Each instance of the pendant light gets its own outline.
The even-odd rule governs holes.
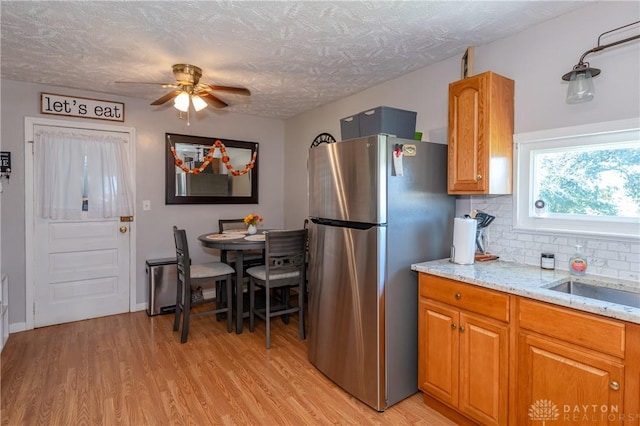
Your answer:
[[[566,101],[571,104],[584,102],[592,100],[594,96],[594,88],[592,78],[600,74],[602,70],[595,68],[591,68],[588,62],[584,62],[584,58],[589,54],[599,52],[607,48],[631,41],[640,38],[640,35],[633,36],[614,42],[604,45],[600,44],[601,39],[604,35],[635,25],[640,24],[640,20],[603,33],[598,38],[598,45],[584,53],[580,58],[578,64],[573,67],[573,70],[563,75],[562,80],[569,82]]]
[[[573,104],[592,100],[594,96],[594,89],[592,77],[599,74],[601,70],[589,68],[587,63],[583,70],[575,70],[570,73],[569,80],[569,86],[566,99],[567,103]]]

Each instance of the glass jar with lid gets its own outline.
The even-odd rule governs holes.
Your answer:
[[[541,253],[540,263],[540,267],[543,269],[550,270],[554,270],[555,268],[555,257],[553,253]]]

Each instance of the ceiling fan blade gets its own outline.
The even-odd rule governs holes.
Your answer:
[[[223,108],[228,106],[228,104],[223,101],[212,94],[208,92],[204,92],[197,94],[201,97],[214,107],[219,108]]]
[[[171,83],[153,82],[145,82],[125,81],[115,81],[115,83],[130,84],[146,84],[159,85],[166,88],[169,87],[179,87],[179,85],[175,83]]]
[[[181,92],[180,90],[176,90],[168,93],[151,103],[151,105],[160,105],[178,96]]]
[[[251,93],[248,89],[239,87],[222,86],[218,85],[202,84],[206,86],[206,90],[224,91],[229,92],[234,94],[245,95],[249,96]]]

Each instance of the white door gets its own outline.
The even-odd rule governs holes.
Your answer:
[[[32,210],[33,237],[32,242],[33,262],[32,266],[33,290],[33,326],[39,327],[127,312],[130,310],[131,282],[131,222],[121,222],[120,218],[100,219],[88,219],[83,211],[83,217],[72,220],[57,220],[43,218]],[[56,130],[92,133],[97,131],[76,128],[56,127]],[[38,181],[32,176],[31,198],[37,193]],[[52,126],[33,125],[34,133]],[[100,130],[101,135],[109,133],[105,130]],[[32,153],[36,159],[35,146]],[[31,205],[35,209],[35,201]]]
[[[129,240],[128,223],[120,224],[119,220],[55,221],[36,217],[35,235],[37,240],[36,249],[34,324],[38,327],[127,312],[129,308]]]

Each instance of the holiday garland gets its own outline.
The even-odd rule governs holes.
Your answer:
[[[222,156],[221,160],[225,165],[226,169],[234,176],[239,176],[247,174],[254,167],[257,156],[257,150],[253,153],[251,161],[247,164],[243,170],[237,170],[231,165],[229,156],[227,155],[225,146],[219,139],[209,149],[207,154],[204,158],[204,162],[198,167],[190,168],[186,166],[184,160],[177,155],[175,148],[173,144],[169,147],[174,158],[174,164],[186,173],[190,173],[196,175],[202,173],[214,159],[213,155],[216,148],[220,149]]]

